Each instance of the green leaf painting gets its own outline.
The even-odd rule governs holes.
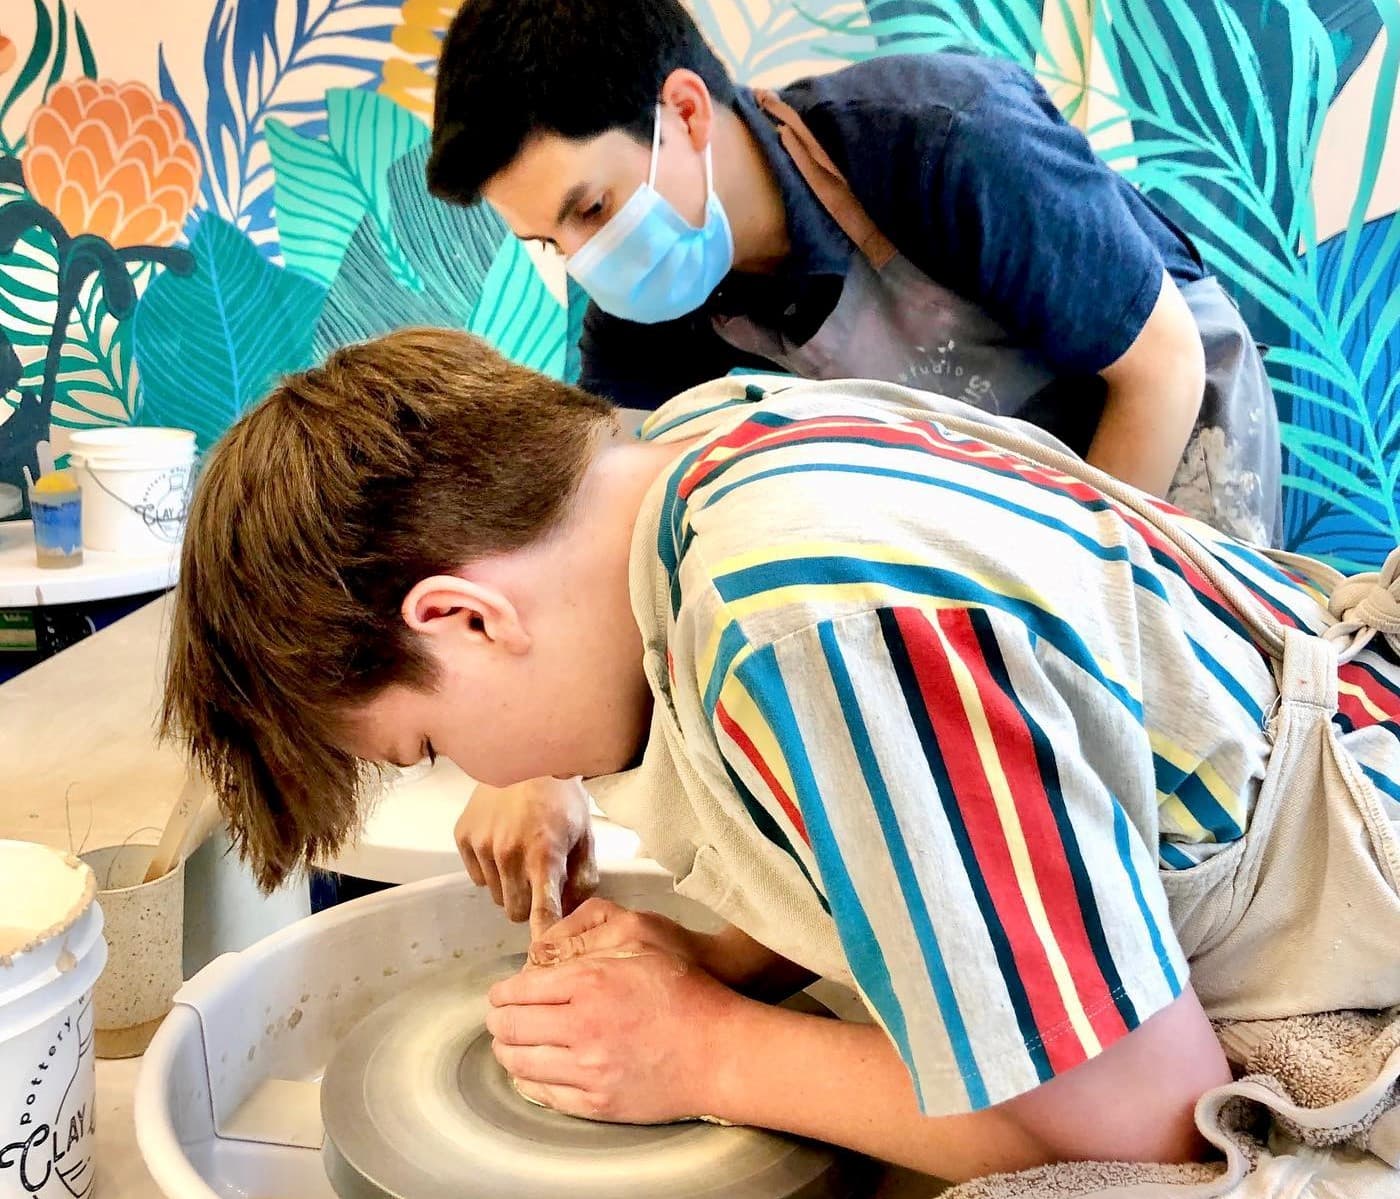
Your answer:
[[[144,385],[143,423],[170,424],[195,429],[201,448],[207,448],[249,404],[262,396],[281,374],[308,366],[312,360],[312,332],[326,292],[318,282],[267,263],[244,232],[208,212],[201,217],[190,244],[197,266],[190,276],[164,273],[149,286],[135,313],[135,352]]]
[[[390,222],[394,239],[425,291],[437,297],[453,314],[453,324],[466,326],[477,303],[500,244],[510,235],[503,221],[488,204],[465,207],[445,203],[428,193],[425,181],[429,146],[425,144],[408,151],[389,170]]]
[[[56,315],[58,286],[58,248],[53,232],[34,224],[19,237],[12,252],[0,257],[0,321],[7,336],[26,362],[37,362],[42,373],[43,348],[47,346]],[[0,183],[0,207],[27,201],[29,197],[23,186],[17,183]]]
[[[460,327],[463,323],[453,308],[428,289],[409,289],[400,282],[389,263],[373,219],[365,216],[350,240],[312,332],[315,357],[322,358],[340,346],[367,340],[399,328],[418,325]]]
[[[53,413],[54,423],[75,427],[133,423],[138,407],[138,379],[133,350],[133,322],[117,320],[108,308],[100,277],[92,276],[83,286],[60,357],[60,373]],[[133,283],[139,295],[157,272],[152,264],[143,264],[133,271]]]
[[[275,118],[267,121],[267,137],[275,173],[274,203],[281,249],[286,265],[329,286],[363,217],[371,216],[387,261],[399,281],[411,289],[420,283],[396,242],[391,229],[389,167],[409,149],[427,144],[430,131],[414,116],[389,99],[375,93],[334,88],[325,95],[329,129],[325,141],[303,136]]]
[[[517,238],[508,235],[503,241],[482,287],[482,293],[467,328],[490,342],[513,360],[558,377],[562,376],[565,364],[566,313],[544,283],[523,245]]]
[[[703,34],[736,78],[754,86],[772,87],[831,68],[831,29],[864,20],[865,14],[861,0],[746,0],[711,0],[691,6]],[[844,39],[843,46],[850,51],[874,46],[868,35],[857,35]]]
[[[1069,85],[1074,89],[1065,114],[1071,121],[1077,117],[1088,72],[1089,48],[1080,28],[1079,5],[1071,0],[867,0],[863,10],[834,17],[812,15],[834,37],[824,49],[828,55],[849,62],[893,54],[969,52],[1009,59],[1035,72],[1050,86]],[[1064,31],[1063,45],[1047,36],[1047,27],[1053,18]]]
[[[511,358],[557,376],[565,372],[568,326],[566,311],[546,286],[525,249],[487,204],[462,207],[441,202],[427,192],[425,182],[426,144],[408,150],[387,172],[389,207],[384,223],[367,213],[352,236],[335,273],[316,329],[314,343],[317,354],[407,325],[422,324],[466,329],[482,336]],[[394,267],[397,261],[408,266],[407,278]]]
[[[567,276],[567,316],[566,357],[563,378],[568,382],[577,382],[581,374],[582,365],[580,348],[584,322],[589,300],[582,288],[572,277]]]
[[[138,377],[131,349],[131,323],[117,320],[108,307],[102,277],[95,273],[84,282],[68,315],[59,358],[51,420],[56,426],[75,427],[131,423],[138,405]],[[59,307],[59,252],[53,233],[36,225],[20,236],[11,254],[0,256],[0,321],[23,366],[17,389],[5,394],[1,411],[17,409],[22,390],[41,391],[44,383],[45,354]],[[132,264],[129,272],[134,290],[140,295],[158,271],[152,263]],[[0,206],[28,198],[19,184],[0,184]]]

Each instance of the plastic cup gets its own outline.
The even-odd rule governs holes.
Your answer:
[[[81,565],[83,560],[82,539],[82,494],[79,487],[66,472],[55,472],[44,476],[30,487],[29,494],[35,539],[37,564],[42,568],[63,568]]]

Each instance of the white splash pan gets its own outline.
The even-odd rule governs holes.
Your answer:
[[[444,962],[524,951],[528,937],[522,926],[514,925],[460,872],[391,889],[302,919],[242,952],[218,957],[177,993],[175,1006],[145,1054],[135,1093],[135,1122],[140,1148],[152,1177],[168,1199],[336,1199],[322,1171],[318,1081],[339,1040],[367,1013]],[[604,865],[600,893],[624,905],[659,911],[703,929],[710,918],[672,892],[669,875],[645,859]]]
[[[322,1168],[319,1081],[341,1038],[369,1012],[447,961],[523,952],[528,937],[459,871],[393,888],[298,921],[243,951],[219,956],[176,994],[176,1004],[145,1054],[133,1099],[139,1148],[156,1185],[171,1199],[336,1199]],[[702,930],[715,927],[714,916],[673,893],[670,876],[648,859],[602,862],[600,894],[628,907],[657,911]],[[872,1199],[927,1199],[943,1188],[936,1181],[904,1171],[890,1171]],[[845,1019],[867,1019],[855,995],[828,982],[811,989],[828,1008]]]

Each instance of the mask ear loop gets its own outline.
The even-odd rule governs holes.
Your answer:
[[[660,127],[662,106],[659,102],[656,107],[651,157],[647,186],[653,189],[656,175],[661,131]]]
[[[653,190],[656,174],[660,141],[660,128],[662,105],[657,103],[650,165],[647,186]],[[705,147],[704,158],[707,206],[714,193],[712,157],[713,136]]]

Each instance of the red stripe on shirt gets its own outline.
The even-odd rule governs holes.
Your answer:
[[[800,811],[745,731],[730,715],[721,700],[716,706],[716,718],[727,736],[732,740],[762,779],[802,840],[810,846],[810,840]]]
[[[1051,805],[1034,742],[1019,708],[991,676],[978,634],[964,609],[939,612],[939,622],[953,649],[972,674],[989,725],[1030,855],[1032,868],[1054,938],[1065,959],[1077,994],[1102,1045],[1107,1046],[1128,1031],[1100,967],[1083,920],[1073,875]]]
[[[1016,872],[988,779],[949,664],[940,643],[921,614],[903,608],[896,616],[934,733],[979,871],[1000,923],[1052,1070],[1058,1074],[1084,1061],[1088,1055],[1077,1039],[1059,1035],[1068,1024],[1068,1015],[1045,950],[1034,927]]]

